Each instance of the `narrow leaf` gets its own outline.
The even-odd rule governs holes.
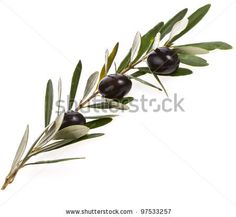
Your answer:
[[[77,142],[89,139],[100,137],[104,135],[103,133],[95,133],[93,134],[88,134],[80,138],[75,142]]]
[[[71,86],[69,98],[69,105],[68,109],[69,111],[72,107],[74,103],[74,101],[76,94],[80,78],[82,69],[82,65],[81,61],[79,61],[74,71],[71,82]]]
[[[23,155],[25,151],[27,145],[29,133],[29,126],[27,125],[26,129],[23,136],[19,146],[15,155],[15,157],[12,164],[11,171],[13,171],[21,159],[21,158]]]
[[[212,42],[208,42],[196,43],[183,45],[177,46],[179,48],[180,46],[180,48],[184,46],[188,46],[200,48],[205,49],[209,51],[215,50],[216,49],[225,50],[232,49],[232,46],[224,42],[219,41],[216,41]]]
[[[92,129],[100,127],[105,125],[111,122],[112,120],[112,118],[102,118],[92,121],[88,122],[85,124],[88,128]]]
[[[45,98],[45,127],[48,126],[48,125],[50,122],[52,112],[53,104],[53,85],[51,80],[50,79],[47,83]]]
[[[55,140],[64,139],[77,139],[87,134],[89,130],[89,128],[83,125],[73,125],[62,129],[56,133],[53,139]]]
[[[205,54],[209,53],[209,51],[205,49],[197,47],[191,46],[177,46],[173,48],[175,49],[174,50],[178,53],[183,54],[196,55],[201,54]]]
[[[169,75],[164,75],[167,76],[182,76],[189,75],[193,73],[191,70],[184,68],[178,68],[175,72]]]
[[[136,68],[142,71],[146,71],[147,73],[151,73],[149,67],[138,67]]]
[[[58,82],[58,117],[60,113],[60,104],[61,100],[62,88],[62,82],[61,77]]]
[[[90,93],[96,84],[98,79],[99,73],[100,72],[95,72],[88,78],[87,82],[84,92],[83,98],[82,100],[86,98]]]
[[[34,145],[37,145],[37,147],[41,147],[45,145],[54,138],[54,137],[60,128],[64,118],[64,113],[61,113],[56,119],[50,126],[50,127],[45,130],[44,135],[40,137],[39,141]]]
[[[106,50],[105,55],[105,74],[109,73],[108,72],[108,62],[109,52],[110,51]]]
[[[40,153],[43,152],[47,152],[62,148],[66,146],[71,145],[78,142],[89,139],[100,137],[104,135],[103,133],[95,133],[93,134],[87,134],[84,136],[74,140],[66,140],[58,141],[49,145],[44,147],[43,150],[40,151]]]
[[[199,66],[199,67],[203,66],[207,66],[209,65],[206,60],[200,57],[192,55],[178,54],[179,58],[181,63],[192,66]]]
[[[79,157],[75,158],[67,158],[61,159],[51,160],[41,161],[30,163],[25,164],[24,166],[34,165],[45,164],[49,164],[61,162],[75,160],[82,159],[86,159],[83,157]]]
[[[168,94],[164,86],[158,76],[158,74],[157,76],[154,72],[153,75],[162,88],[164,91],[167,97],[168,97]]]
[[[38,151],[38,153],[46,152],[58,149],[67,145],[73,141],[75,140],[71,139],[64,139],[62,140],[56,141],[45,146]]]
[[[162,91],[162,89],[152,84],[137,77],[128,76],[130,77],[130,78],[135,80],[141,83],[154,88],[160,90],[158,91]]]
[[[128,106],[119,102],[113,101],[113,100],[109,102],[109,103],[111,107],[111,108],[115,108],[121,110],[127,110],[130,108]]]
[[[185,16],[188,10],[186,7],[185,9],[184,9],[179,12],[172,18],[162,27],[160,31],[161,35],[161,39],[163,39],[169,32],[170,34],[170,32],[173,27],[175,23],[183,19]]]
[[[133,101],[135,99],[132,97],[123,97],[123,98],[115,100],[115,101],[123,104],[127,104]]]
[[[186,18],[185,18],[181,20],[176,23],[173,27],[170,33],[169,40],[170,41],[177,35],[184,31],[186,28],[189,22],[190,21]]]
[[[155,37],[154,42],[152,46],[153,51],[154,50],[158,48],[159,47],[161,35],[159,31]]]
[[[136,78],[144,75],[148,73],[145,71],[139,70],[131,74],[131,77],[136,77]]]
[[[43,144],[40,143],[41,140],[42,142],[43,138],[45,138],[48,132],[48,129],[51,128],[54,123],[54,122],[50,124],[49,124],[40,135],[35,141],[32,145],[28,151],[26,155],[31,155],[32,157],[32,152],[34,148],[39,146]]]
[[[138,67],[137,69],[139,70],[131,74],[131,77],[138,77],[142,76],[146,74],[152,74],[152,73],[148,67]]]
[[[210,6],[212,5],[208,4],[204,6],[195,11],[193,14],[188,17],[189,22],[187,27],[186,27],[184,31],[183,31],[179,34],[172,38],[172,41],[171,39],[170,44],[175,41],[186,33],[190,30],[197,24],[201,21],[201,20],[207,13],[210,8]]]
[[[131,56],[130,63],[132,63],[136,57],[140,48],[141,44],[141,34],[138,32],[137,32],[134,38],[133,43],[131,49]]]
[[[159,32],[161,28],[164,24],[163,22],[160,22],[145,34],[142,36],[141,41],[141,45],[137,56],[134,61],[134,62],[142,56],[147,50],[147,49],[151,47],[150,44],[152,45],[152,44],[157,33]],[[122,72],[125,68],[127,68],[130,62],[131,56],[131,48],[128,53],[125,57],[121,62],[117,70],[118,73]]]
[[[141,57],[152,48],[152,46],[155,40],[155,38],[164,24],[165,23],[161,22],[159,23],[153,28],[144,35],[142,36],[141,41],[141,45],[138,53],[137,56],[134,61],[135,62],[141,58],[139,57]]]
[[[104,64],[100,73],[100,77],[99,80],[103,79],[106,75],[110,68],[114,60],[117,53],[119,47],[119,43],[115,43],[117,44],[115,45],[107,60],[107,67],[105,67],[105,64]]]
[[[119,116],[117,115],[102,115],[98,116],[85,116],[86,119],[96,119],[107,118],[111,118]]]
[[[128,53],[122,61],[119,66],[117,70],[117,73],[121,73],[123,70],[127,68],[130,62],[131,56],[131,48]]]

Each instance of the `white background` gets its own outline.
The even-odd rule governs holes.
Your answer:
[[[230,217],[236,216],[236,184],[235,167],[236,163],[235,114],[236,109],[235,96],[236,89],[235,80],[235,50],[229,51],[216,51],[206,56],[211,66],[202,68],[195,68],[192,76],[162,79],[171,96],[175,93],[185,98],[184,103],[185,112],[154,113],[149,109],[148,113],[143,112],[122,114],[110,124],[95,131],[107,133],[104,137],[73,145],[41,157],[40,159],[49,159],[61,157],[86,156],[86,160],[68,162],[59,164],[29,167],[20,171],[14,183],[5,191],[0,193],[0,216],[5,217],[20,216],[49,217],[58,217],[65,216],[65,209],[134,209],[138,211],[143,208],[171,208],[173,217],[225,216]],[[34,140],[43,128],[43,108],[45,84],[51,77],[55,85],[59,77],[63,79],[64,97],[69,91],[69,84],[73,70],[79,59],[83,61],[83,74],[78,95],[82,93],[85,82],[90,73],[100,69],[103,63],[105,50],[113,47],[116,42],[120,41],[120,50],[117,57],[117,63],[125,55],[137,30],[144,33],[158,22],[167,20],[178,11],[186,7],[192,12],[199,7],[209,2],[213,4],[209,13],[198,26],[179,40],[179,44],[183,43],[220,40],[236,45],[235,27],[236,0],[213,1],[197,0],[162,1],[152,0],[121,1],[95,0],[80,1],[44,0],[6,0],[0,2],[0,97],[1,101],[0,114],[1,121],[0,164],[0,181],[3,183],[26,125],[30,124],[30,142]],[[163,99],[164,95],[155,90],[135,83],[130,95],[139,98],[143,93],[149,98]]]

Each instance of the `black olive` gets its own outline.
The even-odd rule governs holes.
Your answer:
[[[60,129],[62,129],[69,126],[74,125],[84,125],[86,122],[86,120],[82,114],[78,112],[73,111],[69,111],[64,114],[64,118],[61,126]]]
[[[163,48],[158,48],[149,55],[147,59],[147,63],[151,71],[161,75],[166,75],[170,74],[174,72],[178,69],[180,61],[175,51],[171,49],[166,47],[161,47]]]
[[[119,99],[124,97],[130,90],[132,86],[132,82],[131,81],[127,76],[119,74],[111,74],[102,79],[99,85],[99,91],[102,96],[106,98],[113,99]]]

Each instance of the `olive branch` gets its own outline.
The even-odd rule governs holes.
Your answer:
[[[160,91],[164,91],[167,96],[167,92],[161,81],[160,76],[172,76],[172,77],[189,75],[193,73],[190,69],[178,66],[174,72],[164,74],[157,70],[153,71],[150,67],[140,65],[146,62],[153,52],[160,51],[162,47],[168,48],[169,50],[173,51],[173,55],[177,55],[178,60],[181,64],[198,67],[208,66],[207,61],[198,55],[206,54],[215,49],[226,50],[233,48],[229,44],[220,41],[196,43],[181,45],[175,45],[174,42],[198,24],[201,19],[205,16],[210,8],[209,4],[198,9],[187,18],[185,18],[188,8],[182,10],[165,23],[161,22],[148,31],[146,34],[142,35],[138,32],[135,36],[131,48],[117,68],[114,61],[119,47],[119,42],[115,45],[111,52],[107,50],[105,54],[105,62],[100,72],[97,71],[91,74],[87,81],[83,96],[75,110],[77,112],[86,107],[100,109],[107,109],[114,108],[122,110],[128,110],[128,105],[133,99],[133,97],[124,97],[117,99],[109,99],[104,96],[99,89],[99,86],[103,80],[107,78],[112,65],[115,65],[115,75],[123,75],[130,79]],[[82,157],[75,157],[42,161],[30,161],[34,156],[59,149],[78,142],[103,136],[103,133],[89,133],[89,131],[103,126],[111,122],[114,115],[86,116],[86,124],[77,124],[61,128],[68,113],[59,111],[60,105],[62,89],[62,82],[59,78],[58,85],[58,115],[55,120],[51,122],[54,96],[53,83],[49,80],[46,87],[45,102],[45,129],[26,152],[29,134],[29,126],[27,126],[22,139],[16,153],[10,170],[1,189],[3,190],[11,183],[13,182],[20,169],[32,165],[55,163],[72,160],[85,159]],[[70,111],[73,107],[77,91],[82,70],[82,62],[79,61],[74,71],[72,78],[69,99],[68,111]],[[141,78],[145,74],[153,76],[158,85],[150,83]],[[91,104],[92,99],[100,95],[102,102]],[[160,46],[161,42],[164,45]]]

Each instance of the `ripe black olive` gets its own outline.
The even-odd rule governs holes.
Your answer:
[[[119,74],[111,74],[102,79],[99,85],[99,91],[103,97],[111,99],[119,99],[124,97],[130,90],[132,86],[132,82],[131,81],[127,76]]]
[[[166,47],[161,47],[163,48],[158,48],[149,55],[147,59],[147,63],[151,71],[161,75],[167,75],[172,73],[178,69],[180,61],[175,51],[171,49]]]
[[[69,111],[65,113],[63,121],[61,126],[60,129],[62,129],[69,126],[74,125],[84,125],[86,122],[86,120],[82,114],[78,112],[73,111]]]

